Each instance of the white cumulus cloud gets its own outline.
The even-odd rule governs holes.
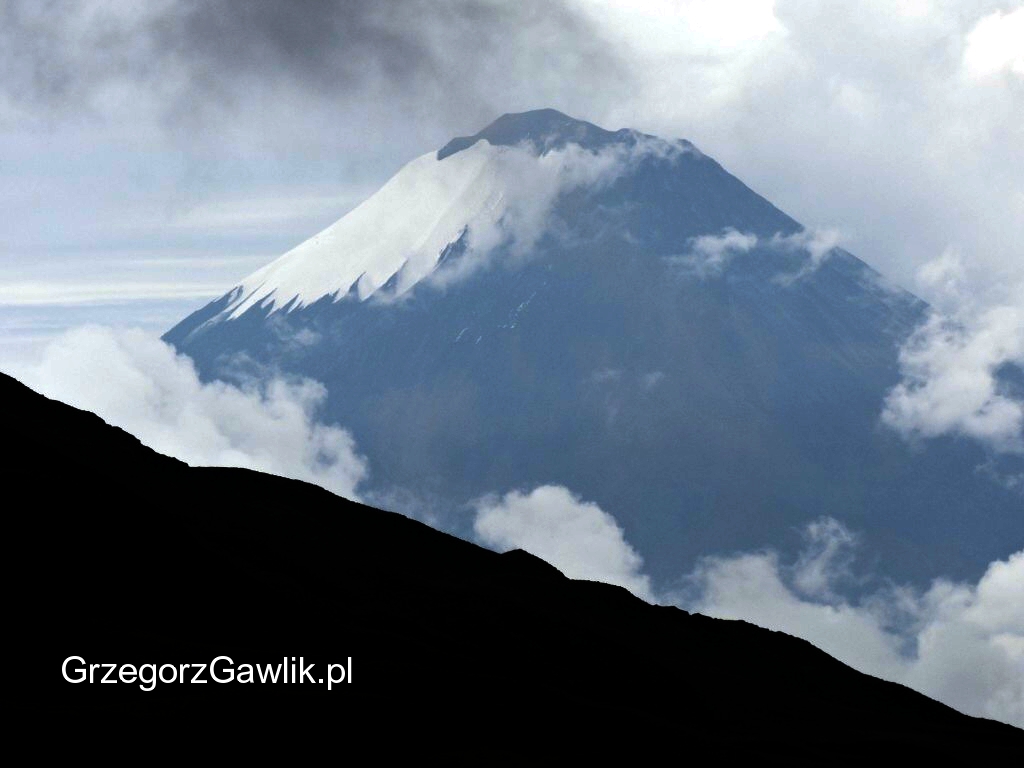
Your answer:
[[[748,252],[758,244],[758,237],[751,233],[742,233],[732,228],[728,228],[720,234],[710,234],[697,237],[691,241],[689,252],[681,256],[671,257],[670,261],[699,277],[707,277],[721,274],[726,266],[734,256]]]
[[[203,383],[189,360],[155,337],[139,330],[116,330],[99,326],[84,326],[64,334],[47,346],[40,360],[15,372],[22,381],[47,396],[96,413],[106,421],[129,432],[153,449],[195,465],[244,467],[312,482],[347,498],[356,498],[357,486],[369,472],[349,433],[338,427],[317,422],[317,411],[327,395],[324,387],[315,381],[277,379],[238,387],[222,382]]]
[[[899,354],[903,378],[887,395],[881,421],[911,439],[929,438],[945,434],[960,434],[979,440],[997,452],[1024,453],[1024,400],[1001,381],[1000,372],[1007,364],[1024,368],[1024,284],[1006,290],[1000,301],[988,296],[980,305],[963,287],[966,268],[955,253],[949,251],[920,269],[918,281],[928,284],[938,297],[938,307],[907,341]]]
[[[733,228],[727,228],[720,233],[703,235],[690,239],[688,251],[681,255],[668,257],[668,262],[699,278],[720,276],[733,259],[758,247],[784,252],[802,254],[804,261],[795,272],[777,274],[775,281],[782,285],[790,285],[817,270],[831,254],[840,241],[840,234],[836,229],[806,228],[789,235],[778,233],[769,238],[760,238],[752,233],[739,231]]]
[[[501,550],[522,548],[548,561],[569,576],[622,585],[644,599],[724,619],[739,619],[801,637],[857,670],[910,687],[966,713],[1024,726],[1024,550],[991,564],[975,585],[936,579],[926,590],[889,585],[862,594],[855,600],[843,595],[866,582],[853,568],[861,537],[833,518],[824,517],[805,526],[803,551],[790,563],[771,550],[705,558],[683,579],[686,589],[676,592],[658,592],[643,571],[643,562],[612,515],[561,486],[545,485],[532,490],[488,497],[477,502],[474,530],[479,542]]]
[[[699,598],[686,602],[686,607],[714,617],[742,620],[804,638],[857,670],[906,685],[966,713],[991,718],[1024,727],[1024,550],[992,564],[976,584],[955,583],[939,578],[924,592],[906,588],[885,588],[854,602],[835,594],[830,585],[848,577],[847,563],[841,555],[853,544],[850,533],[834,520],[819,521],[812,539],[818,556],[802,557],[794,565],[784,565],[774,551],[704,559],[691,578],[698,586]],[[805,590],[810,585],[827,584],[827,589]]]
[[[964,55],[964,63],[969,73],[975,76],[987,76],[1000,72],[1007,71],[1024,78],[1024,6],[1008,13],[997,11],[981,19],[967,37],[967,43]]]
[[[650,580],[642,572],[643,560],[625,539],[621,528],[614,518],[594,503],[583,501],[565,487],[545,484],[527,493],[512,491],[500,497],[487,497],[477,502],[474,531],[479,541],[500,550],[523,549],[549,562],[570,578],[599,581],[624,587],[643,599],[651,600]]]

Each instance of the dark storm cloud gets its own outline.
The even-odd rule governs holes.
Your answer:
[[[418,3],[341,2],[314,0],[295,5],[272,0],[249,2],[220,0],[216,2],[195,3],[155,20],[151,31],[158,52],[171,54],[189,64],[193,87],[202,88],[213,85],[232,92],[239,78],[284,79],[312,90],[327,93],[341,93],[362,83],[371,71],[397,82],[412,82],[422,75],[432,75],[437,66],[428,42],[414,24],[419,13]]]
[[[539,96],[563,103],[593,90],[621,87],[625,81],[622,68],[590,24],[563,3],[537,0],[509,3],[480,0],[306,0],[298,4],[276,0],[217,0],[149,5],[11,0],[0,10],[0,95],[24,116],[66,117],[77,113],[105,114],[112,108],[146,111],[165,121],[185,120],[195,125],[245,109],[264,110],[282,106],[320,111],[353,100],[369,103],[383,99],[412,116],[439,109],[457,113],[468,128],[510,105],[526,107]]]

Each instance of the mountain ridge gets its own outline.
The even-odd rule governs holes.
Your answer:
[[[273,717],[280,727],[381,726],[414,731],[460,724],[468,744],[502,741],[500,722],[515,723],[526,711],[538,723],[537,738],[557,722],[561,744],[568,747],[575,729],[603,723],[611,746],[641,743],[652,727],[686,724],[703,736],[726,738],[730,753],[812,755],[826,743],[852,753],[907,748],[929,753],[1000,754],[1022,743],[1019,729],[965,716],[905,688],[855,672],[802,641],[739,622],[721,621],[644,603],[619,587],[566,579],[557,570],[521,550],[499,555],[395,514],[365,507],[304,483],[245,470],[194,468],[155,453],[94,416],[46,399],[0,374],[0,392],[11,409],[5,434],[21,448],[10,456],[9,492],[44,499],[43,513],[18,517],[12,567],[33,577],[16,595],[14,625],[25,629],[18,642],[23,666],[37,675],[19,699],[32,729],[94,728],[116,720],[127,743],[144,732],[173,733],[206,717],[227,730]],[[237,663],[271,663],[293,654],[322,664],[351,656],[352,686],[325,699],[322,687],[162,684],[147,692],[137,685],[71,684],[55,672],[67,657],[122,664],[201,662],[226,654]],[[627,674],[599,673],[620,664]],[[67,438],[54,450],[53,433]]]
[[[350,430],[370,465],[364,495],[378,500],[411,499],[407,512],[443,515],[446,529],[468,538],[474,500],[519,489],[559,484],[614,516],[658,583],[666,584],[706,555],[773,547],[794,554],[802,527],[825,514],[864,535],[885,577],[924,586],[937,576],[975,580],[991,562],[1024,545],[1018,496],[974,471],[990,459],[984,448],[953,436],[912,447],[879,423],[886,394],[901,381],[899,349],[926,316],[927,305],[909,293],[883,288],[874,269],[842,248],[816,245],[810,232],[704,154],[694,150],[640,151],[636,132],[607,131],[552,111],[504,116],[439,159],[432,153],[417,159],[409,193],[360,223],[355,240],[312,239],[264,269],[325,265],[326,278],[304,293],[289,282],[236,289],[172,327],[163,339],[193,360],[202,378],[236,381],[274,371],[321,381],[329,391],[322,418]],[[418,194],[421,181],[450,177],[469,202],[443,197],[444,227],[420,228],[418,216],[438,199]],[[362,254],[385,243],[407,243],[377,252],[385,266],[364,283]],[[595,152],[570,140],[579,136],[602,145]],[[402,170],[379,192],[411,180]],[[352,213],[333,226],[349,228]]]
[[[530,145],[535,152],[540,153],[564,147],[567,143],[574,143],[590,151],[595,151],[617,142],[635,143],[638,137],[652,139],[656,137],[625,129],[609,131],[583,120],[579,120],[553,109],[544,108],[518,113],[505,113],[476,134],[454,138],[437,152],[436,157],[440,160],[469,148],[478,141],[485,140],[495,146]],[[693,148],[691,142],[680,140],[682,146]]]
[[[389,287],[397,295],[406,291],[444,265],[445,256],[465,250],[465,234],[475,229],[495,226],[511,214],[507,199],[516,195],[514,182],[500,178],[526,169],[508,158],[521,150],[539,157],[574,146],[585,156],[566,159],[568,165],[583,162],[613,148],[619,152],[641,149],[634,160],[643,162],[648,154],[661,161],[691,153],[696,162],[724,175],[724,169],[685,140],[670,142],[626,128],[613,132],[549,109],[503,115],[475,135],[455,138],[433,156],[428,152],[407,164],[375,194],[330,226],[251,275],[222,297],[228,320],[257,307],[290,313],[328,295],[334,301],[352,298],[363,301]],[[794,233],[802,227],[733,177],[725,174],[736,186],[732,193],[745,195],[753,205],[766,204],[764,214],[774,219],[771,229],[759,229],[757,233]],[[556,172],[541,179],[554,187],[560,183]],[[376,235],[385,234],[385,243],[369,245]],[[387,238],[389,228],[400,229],[398,238]],[[604,171],[614,180],[615,168]],[[443,225],[453,214],[458,220]]]

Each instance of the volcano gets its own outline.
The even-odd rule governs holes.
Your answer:
[[[460,137],[410,162],[367,201],[169,330],[164,339],[191,358],[205,380],[285,374],[320,380],[329,392],[322,418],[350,429],[372,472],[360,493],[377,506],[436,519],[450,532],[470,536],[473,501],[489,494],[560,484],[615,516],[656,582],[667,583],[704,555],[770,546],[793,551],[805,523],[827,514],[868,539],[882,573],[919,584],[938,575],[976,579],[989,562],[1024,544],[1020,496],[979,471],[989,459],[983,447],[949,436],[911,446],[879,422],[885,396],[900,379],[898,349],[929,311],[924,301],[886,283],[872,267],[777,209],[688,141],[662,139],[632,130],[609,131],[549,109],[503,116],[475,135]]]

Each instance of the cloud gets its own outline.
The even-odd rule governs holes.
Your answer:
[[[1001,452],[1021,452],[1024,448],[1024,402],[1002,391],[997,373],[1005,361],[1020,360],[1024,344],[1024,315],[1015,306],[986,310],[970,326],[935,313],[915,332],[899,355],[904,378],[886,397],[882,421],[905,436],[928,438],[946,434],[962,434],[980,441]]]
[[[491,157],[488,173],[500,181],[500,188],[479,216],[468,223],[465,252],[430,274],[429,283],[446,288],[490,263],[492,255],[501,250],[505,266],[515,266],[530,257],[542,236],[561,238],[565,241],[573,236],[558,218],[557,203],[562,196],[578,189],[596,192],[610,185],[648,158],[658,158],[673,162],[685,154],[697,151],[684,144],[636,134],[631,142],[617,143],[593,151],[572,143],[538,153],[529,142],[510,147],[496,147]]]
[[[734,255],[746,253],[756,246],[758,239],[756,235],[749,233],[741,233],[731,227],[718,235],[702,235],[691,240],[689,253],[669,258],[669,262],[701,278],[721,274]]]
[[[212,252],[259,252],[271,259],[343,213],[286,217],[274,201],[311,194],[328,197],[340,187],[372,192],[406,161],[483,126],[501,113],[549,105],[614,129],[625,125],[667,137],[688,136],[756,190],[801,221],[835,223],[845,233],[844,246],[906,287],[921,264],[952,244],[984,266],[973,273],[975,294],[1007,279],[1024,280],[1019,244],[1024,241],[1024,131],[1013,35],[1022,13],[1019,2],[1000,0],[871,0],[822,6],[797,0],[651,0],[626,4],[607,0],[506,3],[471,0],[303,3],[301,9],[263,1],[116,3],[82,0],[57,4],[10,0],[0,9],[0,128],[9,151],[0,188],[9,220],[2,245],[30,264],[50,258],[56,245],[133,246],[184,238]],[[231,200],[266,200],[289,229],[244,226],[245,219],[266,220]],[[139,221],[167,223],[164,227],[129,228]]]
[[[841,240],[840,232],[833,228],[810,228],[785,236],[777,234],[771,240],[772,247],[789,251],[801,251],[808,257],[796,272],[777,276],[775,281],[782,285],[790,285],[816,271],[834,251]]]
[[[473,530],[480,543],[502,550],[521,548],[551,563],[570,578],[599,581],[624,587],[645,600],[651,600],[650,580],[641,572],[643,560],[625,539],[622,530],[613,517],[593,503],[581,500],[565,487],[545,484],[527,493],[513,491],[501,496],[486,497],[477,502]]]
[[[917,267],[951,244],[971,253],[988,268],[977,275],[982,284],[992,283],[1008,270],[1024,277],[1019,245],[1024,239],[1024,182],[1018,170],[1024,163],[1021,78],[1015,75],[974,77],[964,62],[984,53],[985,68],[1007,72],[1024,48],[1015,29],[1023,10],[1019,0],[925,0],[896,3],[886,0],[824,4],[792,0],[744,0],[619,3],[610,0],[579,2],[630,65],[636,83],[628,98],[602,107],[606,115],[591,115],[591,119],[632,126],[659,135],[685,135],[753,188],[801,222],[833,222],[844,231],[844,246],[901,285],[909,286]],[[1000,42],[990,46],[985,38],[989,33]]]
[[[901,381],[887,394],[881,421],[909,439],[931,438],[948,434],[959,434],[978,440],[995,452],[1024,454],[1024,393],[1011,387],[1006,378],[1009,365],[1024,373],[1024,283],[1007,289],[1001,301],[989,296],[979,304],[965,288],[966,269],[955,252],[947,252],[921,269],[918,280],[930,286],[939,298],[939,306],[913,334],[900,350]]]
[[[80,304],[104,304],[143,300],[198,299],[210,300],[223,293],[223,285],[214,283],[162,282],[127,282],[105,283],[65,281],[56,282],[19,281],[0,283],[0,306],[64,306]]]
[[[881,581],[876,574],[858,574],[854,566],[862,538],[834,518],[822,517],[804,527],[804,548],[792,562],[786,562],[773,550],[703,558],[693,572],[682,578],[682,590],[654,590],[641,560],[612,515],[561,486],[545,485],[533,490],[483,498],[476,503],[475,534],[480,543],[502,550],[520,547],[550,562],[571,577],[620,584],[648,601],[670,604],[718,618],[739,619],[803,638],[857,670],[908,686],[968,714],[991,718],[1024,727],[1024,600],[1020,599],[1024,576],[1024,550],[991,564],[975,585],[937,579],[925,590],[889,584],[870,590],[865,585]]]
[[[907,434],[923,437],[937,425],[964,435],[964,425],[1004,445],[1010,430],[978,414],[1019,401],[995,359],[1004,355],[1023,301],[1002,287],[1024,284],[1024,180],[1018,33],[1021,3],[1004,0],[866,0],[857,3],[819,4],[799,0],[496,2],[303,3],[301,13],[286,4],[258,2],[49,3],[9,0],[0,6],[0,126],[5,140],[5,259],[13,242],[34,262],[50,258],[55,244],[109,245],[107,231],[135,220],[137,200],[158,213],[180,205],[180,198],[287,197],[300,188],[334,189],[341,179],[373,190],[406,160],[484,125],[502,112],[550,105],[613,129],[622,126],[692,139],[760,193],[802,221],[835,222],[851,235],[845,245],[899,283],[910,286],[920,266],[952,244],[973,256],[956,296],[924,275],[918,291],[943,315],[905,366]],[[280,253],[303,233],[287,233],[288,242],[216,240],[216,227],[236,228],[238,218],[214,204],[203,250]],[[784,588],[821,623],[847,609],[811,601],[815,580]],[[928,386],[928,382],[959,381],[960,356],[977,362],[964,374],[972,399],[955,386]],[[888,660],[890,647],[918,634],[881,634],[880,653]],[[843,584],[832,568],[820,575],[835,595]],[[152,241],[152,227],[142,236],[118,230],[116,240]],[[946,393],[966,407],[947,410]],[[79,257],[91,266],[98,247]],[[947,669],[970,669],[955,659]]]
[[[840,240],[839,232],[834,229],[806,228],[789,235],[777,233],[770,238],[760,238],[752,233],[742,233],[732,228],[728,228],[721,233],[704,235],[691,239],[689,250],[683,255],[668,257],[668,262],[699,278],[705,278],[721,275],[735,257],[749,252],[758,247],[781,252],[800,253],[804,255],[804,263],[793,273],[781,273],[775,277],[775,282],[784,285],[789,285],[815,272],[833,252]]]
[[[368,474],[367,462],[358,454],[353,439],[344,429],[319,423],[315,416],[327,393],[321,385],[313,381],[276,379],[238,387],[221,382],[201,383],[191,362],[154,336],[137,330],[118,331],[93,325],[70,331],[48,345],[40,361],[16,372],[17,377],[46,396],[95,412],[110,424],[125,429],[153,449],[194,465],[244,467],[315,483],[347,498],[357,498],[357,487]]]
[[[851,565],[857,541],[856,536],[833,518],[822,518],[807,525],[804,531],[805,546],[794,569],[793,585],[800,592],[809,597],[825,599],[836,599],[836,585],[852,578]]]
[[[477,0],[312,0],[297,7],[274,0],[188,0],[127,4],[96,0],[70,0],[58,4],[13,0],[0,4],[0,132],[7,150],[0,190],[9,222],[0,245],[9,262],[23,264],[33,282],[52,282],[52,272],[38,267],[74,247],[81,262],[116,249],[206,250],[212,254],[264,252],[267,262],[338,218],[412,158],[440,147],[455,135],[475,132],[502,113],[551,105],[582,115],[591,96],[609,97],[627,88],[627,74],[590,19],[564,2]],[[224,290],[247,273],[242,270],[223,282]],[[119,286],[131,281],[110,275]]]
[[[56,4],[9,0],[0,16],[0,123],[33,138],[46,123],[46,140],[32,150],[62,165],[62,147],[77,155],[101,153],[103,176],[127,187],[137,175],[124,166],[136,149],[151,156],[167,139],[153,125],[169,126],[195,167],[177,189],[203,188],[231,156],[251,161],[245,169],[233,168],[225,195],[262,181],[250,170],[287,158],[268,178],[315,176],[319,186],[354,180],[372,190],[403,162],[485,124],[503,112],[549,105],[613,128],[631,126],[668,137],[689,136],[752,186],[800,220],[836,222],[851,236],[847,247],[904,285],[922,262],[952,243],[993,265],[1010,265],[1023,235],[1021,164],[1020,77],[973,76],[971,72],[1015,72],[1019,67],[1021,4],[992,0],[894,3],[884,0],[821,7],[798,0],[655,0],[625,4],[608,0],[504,3],[482,0],[310,1],[297,10],[283,3],[222,0],[133,4],[77,0]],[[67,136],[49,129],[74,122],[82,131]]]
[[[201,2],[108,3],[101,0],[72,0],[58,5],[16,0],[4,4],[0,36],[0,89],[12,115],[34,114],[60,119],[80,119],[82,114],[158,121],[185,133],[220,129],[223,142],[249,130],[270,131],[303,120],[320,135],[332,118],[370,112],[383,117],[387,103],[410,116],[427,117],[439,102],[475,123],[493,119],[496,107],[505,112],[511,91],[550,92],[560,80],[615,88],[618,68],[590,21],[565,3],[528,0],[512,4],[485,0],[311,0],[298,7],[270,0],[205,0]],[[233,126],[225,122],[247,114],[260,117],[262,125]]]
[[[832,592],[829,585],[848,579],[852,534],[836,521],[826,518],[811,525],[811,541],[818,554],[806,554],[791,565],[784,564],[773,550],[704,559],[690,579],[699,596],[685,600],[684,606],[718,618],[739,619],[799,636],[858,670],[911,687],[968,714],[996,719],[1024,727],[1024,604],[1020,591],[1024,578],[1024,550],[991,564],[977,584],[961,584],[939,579],[923,592],[903,587],[885,587],[852,603]]]
[[[964,64],[970,74],[976,77],[984,77],[1003,72],[1009,72],[1024,79],[1024,6],[1008,13],[998,11],[982,18],[968,35],[966,48],[964,52]]]

